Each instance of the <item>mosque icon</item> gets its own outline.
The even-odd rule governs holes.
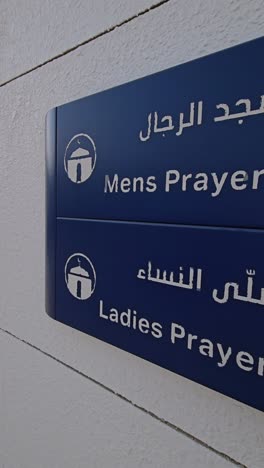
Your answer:
[[[71,181],[75,183],[79,184],[89,179],[94,169],[96,160],[96,150],[94,142],[90,136],[86,134],[78,134],[73,137],[68,144],[65,152],[64,161],[64,166],[68,176]]]
[[[71,294],[77,299],[81,300],[85,300],[89,298],[93,293],[95,288],[96,279],[96,275],[95,270],[92,263],[89,258],[84,255],[80,253],[76,253],[69,257],[66,263],[65,268],[65,279],[67,287]]]

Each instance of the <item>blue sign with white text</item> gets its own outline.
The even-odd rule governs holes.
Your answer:
[[[239,46],[76,101],[57,108],[57,204],[58,216],[65,217],[130,220],[204,225],[262,227],[264,222],[260,214],[264,191],[263,139],[264,109],[264,92],[263,81],[264,65],[262,61],[264,38]]]
[[[56,282],[56,318],[60,321],[196,381],[263,410],[264,351],[263,340],[264,314],[264,267],[261,253],[264,245],[264,232],[255,230],[188,227],[160,224],[93,221],[58,220],[57,229]]]
[[[264,189],[263,134],[264,99],[262,54],[264,39],[261,38],[64,105],[50,111],[46,123],[47,214],[46,247],[46,312],[57,320],[190,379],[263,411],[264,351],[262,332],[264,325],[264,265],[262,259],[264,240],[264,222],[262,216],[262,205]]]

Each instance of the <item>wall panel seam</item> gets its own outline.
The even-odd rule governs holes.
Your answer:
[[[211,446],[202,440],[191,434],[167,420],[150,411],[134,402],[123,395],[115,391],[109,387],[99,381],[59,359],[53,355],[45,351],[33,344],[19,337],[10,331],[1,327],[0,328],[1,332],[35,350],[71,371],[86,379],[125,402],[130,405],[173,430],[181,434],[204,448],[217,455],[236,466],[243,468],[250,468],[245,465],[234,459],[228,455]]]
[[[75,51],[81,47],[95,41],[95,40],[115,31],[117,29],[156,9],[171,1],[172,0],[161,0],[161,1],[149,7],[113,26],[112,26],[105,30],[96,34],[88,39],[81,42],[60,53],[29,69],[1,83],[0,84],[0,88],[5,86],[20,78],[25,76],[41,68],[50,63]]]

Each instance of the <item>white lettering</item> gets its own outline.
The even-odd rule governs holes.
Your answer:
[[[118,192],[118,176],[116,173],[113,178],[112,184],[111,186],[110,178],[107,174],[105,177],[105,183],[104,192],[107,193],[108,191],[112,193],[113,191]]]
[[[128,310],[121,313],[120,316],[120,322],[122,325],[126,327],[130,327],[131,323],[131,309],[128,309]]]
[[[175,343],[176,339],[177,338],[181,339],[184,338],[185,334],[185,329],[180,325],[173,323],[171,325],[171,340],[173,344]]]
[[[193,340],[197,340],[198,338],[198,336],[197,335],[193,335],[189,333],[188,336],[187,343],[187,347],[190,351],[192,348],[192,344]]]
[[[133,179],[133,192],[134,192],[138,191],[137,185],[139,185],[139,191],[141,192],[145,191],[144,190],[144,179],[142,177],[138,177]]]
[[[150,325],[148,320],[144,318],[140,318],[138,323],[139,329],[142,333],[148,333],[149,331],[149,329]]]
[[[223,173],[219,181],[217,174],[216,173],[212,173],[212,175],[213,181],[215,185],[216,191],[211,194],[212,197],[214,197],[218,196],[221,192],[224,184],[228,175],[228,172],[224,172],[226,173]]]
[[[241,170],[234,172],[231,177],[231,185],[234,190],[243,190],[247,187],[247,183],[245,183],[248,177],[247,172],[242,170]],[[240,185],[237,184],[242,184]]]
[[[155,181],[155,176],[149,176],[147,179],[147,184],[146,191],[151,192],[152,192],[156,191],[157,187],[157,185]]]
[[[194,190],[196,191],[200,191],[204,190],[204,191],[208,189],[208,178],[207,174],[203,173],[197,173],[195,177],[196,181],[194,184]],[[200,179],[202,180],[197,180]]]
[[[108,316],[106,315],[104,315],[103,310],[103,302],[101,299],[99,302],[99,315],[101,318],[108,319]]]
[[[258,367],[258,375],[263,376],[264,374],[264,358],[262,357],[259,358]]]
[[[237,354],[236,359],[237,365],[242,369],[246,371],[252,371],[254,363],[254,360],[252,355],[247,352],[241,351]],[[251,367],[248,367],[249,366]]]
[[[112,308],[110,310],[109,318],[111,322],[119,323],[118,322],[118,311],[116,309]]]
[[[254,190],[258,189],[259,177],[262,175],[264,175],[264,169],[260,170],[254,170],[253,175],[253,183],[252,187]]]
[[[161,338],[162,336],[162,325],[156,322],[153,322],[151,326],[152,330],[151,331],[152,336],[156,338]]]
[[[226,364],[232,353],[232,350],[230,346],[229,346],[227,351],[225,353],[221,344],[217,343],[217,347],[221,358],[221,362],[219,362],[216,364],[220,367],[224,367]]]
[[[167,192],[171,191],[170,190],[170,185],[176,184],[179,180],[180,179],[180,175],[179,171],[175,170],[170,170],[166,172],[165,190]]]
[[[206,356],[213,358],[213,343],[208,339],[201,339],[201,343],[202,343],[199,347],[199,349],[200,353]]]
[[[126,193],[130,191],[131,182],[129,178],[123,178],[120,183],[120,188],[122,192]]]
[[[192,178],[192,174],[184,174],[182,177],[182,190],[185,191],[187,190],[187,180],[191,178]]]

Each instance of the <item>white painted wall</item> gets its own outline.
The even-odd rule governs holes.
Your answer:
[[[47,317],[44,310],[44,184],[45,165],[44,154],[44,117],[49,108],[201,56],[264,35],[264,0],[170,0],[148,11],[156,2],[152,0],[78,0],[71,1],[24,0],[0,0],[0,208],[1,219],[0,246],[0,468],[123,468],[138,467],[221,468],[239,466],[264,468],[264,414],[54,321]],[[63,53],[83,42],[88,42],[71,52]]]

